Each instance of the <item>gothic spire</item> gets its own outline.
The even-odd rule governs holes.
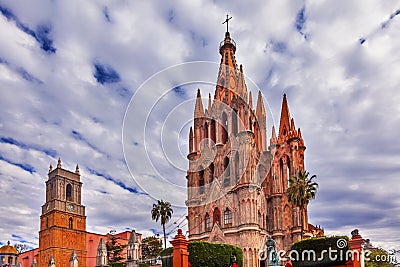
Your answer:
[[[233,96],[233,92],[237,91],[238,81],[238,70],[235,55],[236,50],[236,46],[235,41],[231,39],[228,27],[227,29],[224,40],[220,43],[220,47],[219,51],[221,55],[221,59],[218,77],[217,82],[217,86],[215,94],[215,98],[221,101],[227,97],[228,97],[229,101]],[[229,15],[225,21],[228,25]]]
[[[277,143],[277,139],[275,127],[273,125],[272,128],[272,134],[270,142],[272,146],[272,144],[275,144]]]
[[[259,91],[258,96],[256,110],[256,114],[257,116],[264,115],[265,115],[265,109],[264,104],[262,98],[261,91]]]
[[[290,129],[290,114],[287,101],[286,94],[284,94],[282,104],[281,114],[280,117],[279,136],[280,137],[282,137],[287,134]]]
[[[291,120],[290,131],[294,132],[292,133],[296,135],[297,133],[295,125],[294,120],[292,117]]]
[[[191,125],[189,135],[189,153],[192,153],[193,151],[193,146],[194,148],[193,141],[194,143],[193,129]]]
[[[204,117],[204,111],[201,97],[200,88],[199,90],[198,88],[196,101],[194,115],[195,118],[199,118]]]
[[[252,110],[253,108],[252,97],[252,93],[250,90],[249,95],[249,105]]]

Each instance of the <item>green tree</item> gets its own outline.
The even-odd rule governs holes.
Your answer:
[[[288,197],[288,201],[292,204],[300,209],[301,227],[301,239],[303,239],[303,232],[304,228],[303,223],[304,225],[303,218],[304,210],[307,206],[310,200],[315,198],[316,192],[319,185],[312,179],[316,179],[316,175],[309,176],[309,172],[305,171],[300,171],[297,175],[290,177],[289,182],[289,187],[287,191]]]
[[[118,241],[118,238],[113,235],[108,235],[108,240],[106,243],[108,257],[109,261],[109,265],[113,266],[114,267],[121,266],[124,264],[120,261],[124,260],[124,258],[122,254],[127,245],[120,244]]]
[[[173,211],[169,202],[165,202],[162,200],[158,200],[158,204],[153,204],[153,207],[151,211],[152,219],[156,221],[156,223],[159,219],[163,228],[164,240],[164,248],[166,248],[166,238],[165,225],[170,219],[172,217]]]
[[[17,244],[14,244],[14,247],[18,252],[20,254],[31,249],[30,248],[28,245],[19,243],[15,243]]]
[[[395,254],[391,254],[387,251],[381,248],[373,248],[369,250],[371,251],[370,252],[365,258],[365,267],[393,267],[398,266],[396,261]]]
[[[154,236],[149,236],[151,237],[147,237],[142,240],[142,258],[145,259],[151,259],[156,257],[159,256],[162,250],[162,243],[159,239]]]

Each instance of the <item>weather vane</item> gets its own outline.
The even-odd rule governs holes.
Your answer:
[[[230,15],[227,14],[226,16],[226,20],[221,24],[225,24],[226,22],[227,30],[225,31],[229,32],[229,31],[228,28],[229,30],[228,26],[229,20],[233,18],[228,16]]]

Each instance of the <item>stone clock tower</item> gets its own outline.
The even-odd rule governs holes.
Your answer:
[[[46,183],[46,201],[42,208],[42,213],[40,217],[39,247],[38,260],[39,267],[47,267],[50,259],[53,255],[57,267],[68,267],[71,254],[75,251],[79,261],[79,266],[86,266],[86,223],[85,208],[81,203],[81,195],[82,185],[80,178],[79,168],[77,164],[75,172],[70,171],[62,168],[60,158],[58,161],[57,168],[53,169],[51,165],[49,171]]]

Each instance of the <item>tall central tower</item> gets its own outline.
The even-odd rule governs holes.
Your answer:
[[[55,169],[50,165],[48,176],[46,183],[46,202],[42,207],[42,214],[40,218],[39,246],[38,261],[39,267],[47,267],[51,257],[53,256],[57,267],[68,267],[71,256],[74,250],[79,261],[79,266],[86,266],[86,223],[85,208],[81,203],[81,195],[82,185],[78,165],[76,167],[75,173],[62,168],[60,158]]]
[[[304,154],[305,148],[300,129],[296,129],[290,114],[286,96],[283,99],[278,136],[272,126],[270,145],[267,145],[267,117],[261,93],[257,95],[256,109],[253,109],[252,93],[247,90],[242,66],[237,65],[235,56],[236,45],[227,31],[219,49],[221,59],[217,82],[213,100],[209,94],[207,109],[203,107],[200,88],[197,92],[194,114],[194,124],[189,133],[189,168],[187,174],[188,198],[186,202],[188,214],[189,239],[233,244],[242,248],[244,253],[244,267],[264,266],[264,262],[259,260],[259,250],[263,249],[267,237],[271,236],[276,242],[279,249],[289,249],[292,242],[297,241],[300,237],[300,215],[304,218],[305,237],[312,235],[308,230],[307,210],[302,214],[287,201],[288,178],[304,169]]]

